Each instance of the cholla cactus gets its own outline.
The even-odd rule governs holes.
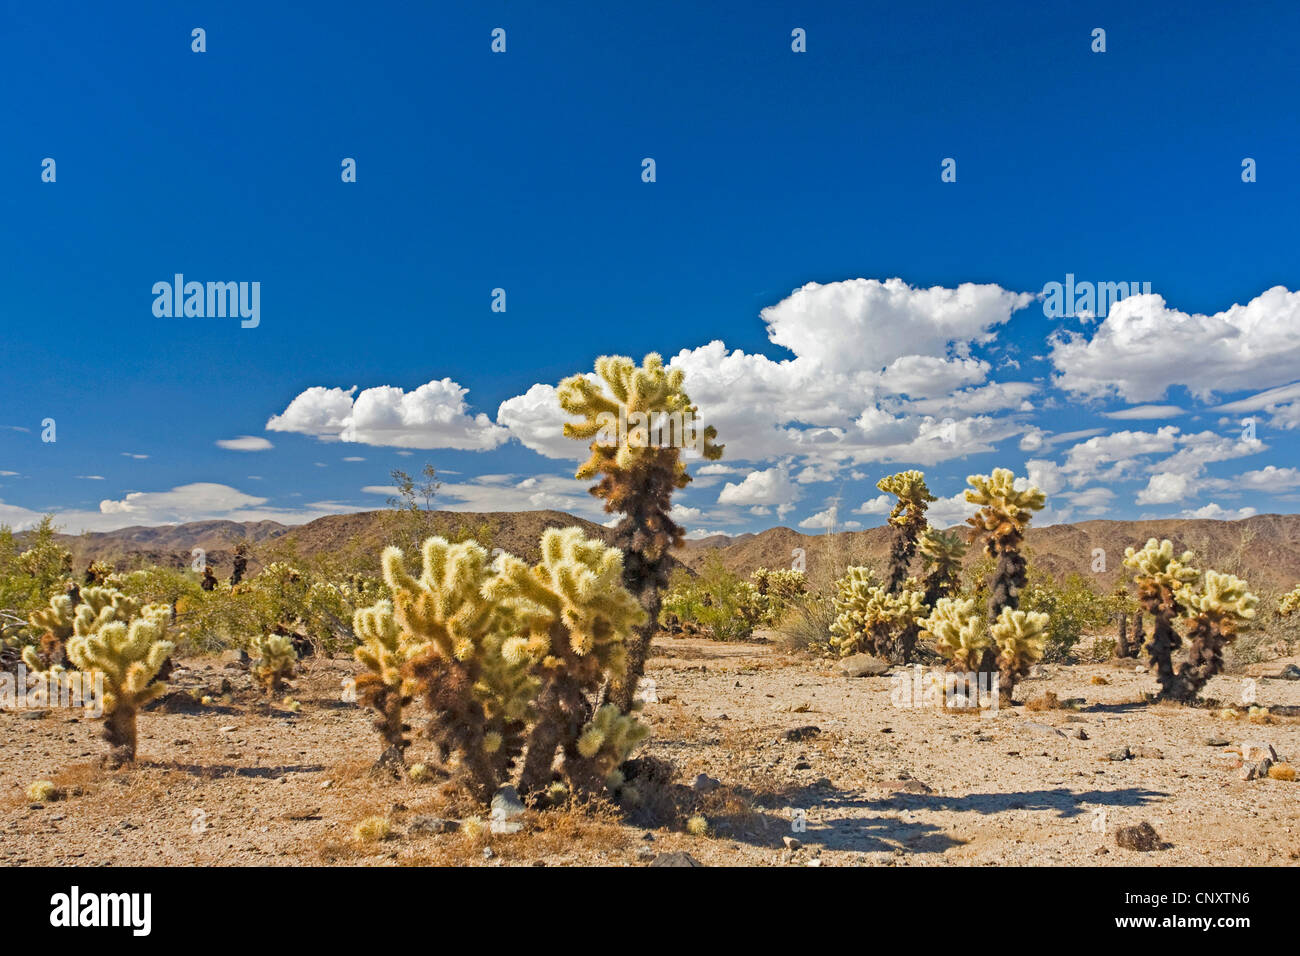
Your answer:
[[[772,570],[762,566],[751,574],[751,581],[758,595],[762,610],[761,623],[770,626],[777,624],[790,606],[808,591],[804,572],[791,569],[782,569]]]
[[[103,685],[104,737],[111,748],[105,762],[112,768],[135,760],[137,741],[136,716],[140,707],[164,693],[167,685],[154,679],[172,654],[174,644],[164,639],[171,615],[170,607],[154,604],[141,606],[139,602],[111,588],[88,587],[81,590],[82,603],[76,609],[72,624],[73,632],[66,645],[68,660],[91,681],[102,674]],[[62,609],[65,595],[51,601],[51,609]],[[38,663],[31,647],[24,660],[31,666]],[[57,668],[51,675],[58,676]]]
[[[918,539],[917,548],[928,570],[923,582],[926,606],[934,607],[939,600],[952,594],[957,586],[964,556],[967,549],[956,532],[943,532],[931,527],[926,529]]]
[[[72,636],[76,604],[71,596],[66,594],[53,597],[48,606],[29,614],[27,632],[38,637],[39,649],[30,645],[22,649],[23,662],[30,668],[36,670],[48,670],[64,663],[66,641]]]
[[[103,586],[114,573],[115,569],[113,563],[103,560],[96,560],[89,564],[85,573],[84,582],[85,586]]]
[[[604,705],[598,709],[590,722],[583,728],[576,745],[579,754],[588,762],[587,769],[594,776],[599,776],[602,783],[612,791],[617,791],[624,787],[624,778],[620,768],[634,750],[650,734],[650,729],[631,714],[622,714],[615,705]]]
[[[1259,598],[1248,591],[1246,582],[1230,574],[1206,570],[1202,588],[1186,587],[1181,594],[1188,625],[1188,637],[1191,643],[1188,660],[1179,668],[1170,696],[1182,700],[1192,700],[1212,677],[1223,670],[1222,648],[1255,619]]]
[[[976,610],[974,599],[945,598],[938,599],[929,616],[921,620],[921,635],[932,640],[937,650],[956,670],[972,672],[979,668],[984,655],[994,644],[983,614]]]
[[[1297,586],[1294,590],[1285,595],[1280,599],[1278,609],[1279,613],[1283,616],[1289,616],[1300,609],[1300,586]]]
[[[602,697],[627,712],[642,674],[660,607],[660,592],[668,585],[668,551],[682,545],[684,530],[670,519],[672,491],[686,487],[690,480],[681,455],[686,422],[694,429],[697,410],[685,392],[683,371],[666,369],[659,354],[651,353],[639,368],[630,357],[602,356],[595,361],[595,376],[576,375],[562,381],[556,394],[563,410],[582,419],[564,426],[565,436],[590,442],[590,457],[575,473],[579,481],[601,476],[590,493],[605,500],[605,511],[623,516],[614,529],[614,544],[624,552],[623,584],[646,610],[646,621],[630,635],[626,673],[602,691]],[[709,426],[694,432],[698,452],[708,461],[720,458],[724,447],[715,444],[716,428]],[[649,433],[661,424],[658,442]],[[677,430],[665,443],[663,432]]]
[[[275,695],[282,689],[285,679],[293,676],[298,656],[290,637],[282,634],[254,634],[249,643],[249,654],[254,662],[251,668],[251,672],[255,680],[261,685],[268,696]]]
[[[646,611],[623,586],[623,557],[621,551],[585,537],[580,528],[548,529],[541,539],[541,561],[532,567],[517,558],[504,555],[498,566],[498,574],[483,587],[483,595],[503,607],[513,635],[503,642],[501,652],[506,661],[532,666],[543,682],[536,701],[537,720],[530,734],[520,782],[521,793],[537,793],[550,786],[556,750],[563,752],[563,770],[573,792],[587,792],[607,775],[595,757],[587,757],[579,747],[580,736],[593,715],[586,695],[608,682],[616,686],[625,678],[628,659],[626,641],[635,628],[645,623]]]
[[[990,629],[991,637],[998,648],[997,663],[999,671],[999,693],[1004,703],[1011,703],[1015,683],[1027,674],[1031,665],[1041,659],[1048,638],[1047,628],[1050,616],[1041,612],[1029,612],[1004,608]]]
[[[519,752],[535,686],[523,673],[529,662],[517,657],[509,662],[502,654],[502,610],[483,592],[492,576],[486,550],[473,541],[453,544],[438,536],[424,541],[422,575],[417,579],[407,570],[401,550],[394,547],[385,548],[381,561],[385,580],[392,594],[391,619],[402,632],[409,660],[402,665],[422,696],[431,716],[428,732],[444,761],[455,754],[463,783],[476,798],[486,802],[500,785]],[[391,638],[391,626],[384,621],[390,611],[383,601],[370,610],[376,627],[385,630],[384,641]],[[392,685],[395,693],[406,697],[402,684]]]
[[[897,501],[890,513],[891,543],[887,588],[891,592],[899,591],[908,577],[910,564],[916,550],[918,539],[927,526],[925,515],[929,503],[938,500],[929,491],[921,471],[909,470],[883,478],[876,485],[880,491],[897,496]]]
[[[1187,589],[1201,574],[1193,565],[1196,556],[1189,550],[1176,557],[1171,541],[1151,538],[1141,550],[1126,548],[1124,565],[1134,571],[1138,602],[1153,618],[1152,635],[1145,648],[1155,669],[1162,696],[1172,695],[1176,688],[1176,678],[1172,662],[1172,652],[1183,642],[1174,627],[1174,621],[1184,613],[1183,597]]]
[[[842,657],[857,653],[869,653],[906,660],[912,649],[904,644],[908,635],[915,636],[917,622],[925,613],[921,592],[914,587],[906,586],[897,593],[891,593],[875,579],[870,570],[864,567],[850,567],[845,576],[838,581],[834,607],[837,616],[830,628],[832,645],[838,648]]]
[[[358,676],[355,683],[360,702],[376,711],[375,727],[380,732],[385,748],[375,767],[399,773],[404,763],[404,754],[409,742],[404,734],[410,727],[404,722],[403,713],[417,687],[407,671],[408,663],[425,652],[429,643],[405,632],[395,618],[391,601],[384,600],[371,607],[355,611],[352,628],[363,643],[354,651],[357,658],[369,671]]]
[[[1045,494],[1034,486],[1016,490],[1014,473],[1007,469],[995,468],[991,475],[968,475],[967,482],[973,487],[965,492],[965,501],[980,506],[979,512],[966,521],[972,526],[971,543],[983,539],[987,555],[997,559],[990,591],[989,617],[995,621],[1005,607],[1018,608],[1020,592],[1026,584],[1026,562],[1020,551],[1026,529],[1034,512],[1045,507]]]

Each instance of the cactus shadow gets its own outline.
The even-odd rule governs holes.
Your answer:
[[[894,794],[885,798],[864,800],[857,805],[864,809],[888,811],[925,809],[955,812],[971,812],[987,815],[1012,811],[1055,811],[1058,818],[1067,819],[1082,816],[1099,807],[1141,807],[1170,796],[1168,792],[1141,788],[1078,791],[1062,787],[1055,789],[1004,793],[973,793],[962,796],[944,796],[933,794]]]
[[[177,761],[150,761],[147,765],[160,769],[177,771],[204,779],[217,779],[231,777],[259,779],[276,779],[290,773],[321,773],[327,768],[323,765],[317,764],[283,765],[271,767],[242,767],[229,764],[210,764],[184,763]]]

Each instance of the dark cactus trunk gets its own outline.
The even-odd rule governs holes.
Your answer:
[[[136,712],[133,707],[120,704],[106,715],[102,736],[109,745],[109,753],[104,759],[104,763],[107,767],[115,769],[133,762],[136,756],[137,745]]]
[[[1128,616],[1127,612],[1120,612],[1118,626],[1118,636],[1116,652],[1116,657],[1122,659],[1132,658],[1133,652],[1128,641]]]

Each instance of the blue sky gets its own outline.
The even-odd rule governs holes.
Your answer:
[[[0,521],[21,526],[52,510],[68,531],[215,517],[291,520],[382,506],[390,469],[435,464],[445,481],[440,504],[469,511],[555,507],[599,517],[571,470],[582,450],[552,436],[560,421],[547,388],[605,353],[659,353],[687,370],[687,387],[727,444],[727,457],[681,496],[680,519],[694,533],[752,531],[781,523],[819,531],[835,498],[838,527],[881,523],[876,478],[906,466],[926,469],[941,519],[959,520],[964,475],[1005,464],[1051,492],[1050,520],[1295,511],[1300,478],[1294,438],[1300,421],[1300,260],[1293,229],[1300,202],[1300,146],[1294,99],[1300,68],[1287,41],[1300,27],[1294,4],[1135,10],[1126,5],[924,4],[866,12],[859,4],[665,4],[621,10],[599,3],[458,3],[419,13],[397,4],[138,3],[125,8],[5,3],[0,45],[5,137],[0,154],[0,319],[10,380],[0,410]],[[152,286],[179,272],[189,280],[260,282],[260,320],[154,316]],[[1080,281],[1150,283],[1151,290],[1096,316],[1048,318],[1037,293],[1071,273]],[[340,181],[343,158],[357,160],[357,182]],[[807,53],[791,51],[792,29],[806,30]],[[957,182],[941,182],[943,159],[956,159]],[[191,51],[194,27],[206,30],[206,53]],[[506,53],[489,49],[496,27],[506,29]],[[506,312],[490,310],[494,288],[506,290]],[[643,158],[656,160],[656,182],[642,182]],[[1242,182],[1244,158],[1256,160],[1257,182]],[[56,182],[41,181],[44,158],[56,160]],[[57,441],[41,441],[44,419],[55,419]],[[1106,52],[1091,51],[1096,27],[1106,30]]]

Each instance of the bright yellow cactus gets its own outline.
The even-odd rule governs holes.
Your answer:
[[[929,503],[938,500],[930,492],[926,484],[924,473],[917,470],[908,470],[888,476],[878,481],[877,488],[884,493],[895,495],[898,500],[891,510],[889,517],[890,524],[903,525],[919,519],[923,521],[926,509]]]
[[[1138,603],[1154,619],[1151,637],[1145,646],[1163,696],[1170,696],[1180,692],[1172,661],[1173,650],[1182,644],[1182,639],[1174,627],[1174,622],[1184,612],[1183,601],[1189,588],[1200,576],[1200,571],[1194,567],[1195,557],[1191,550],[1176,556],[1172,541],[1151,538],[1142,549],[1126,548],[1124,565],[1134,571]]]
[[[1289,616],[1300,609],[1300,586],[1297,586],[1294,590],[1285,595],[1280,599],[1278,610],[1281,615],[1285,616]]]
[[[1049,615],[1041,612],[1029,612],[1004,608],[990,629],[990,634],[999,651],[997,658],[1000,678],[999,690],[1004,701],[1010,702],[1016,682],[1028,674],[1030,667],[1041,659],[1046,645],[1048,634]]]
[[[1036,487],[1030,486],[1022,490],[1016,489],[1014,473],[1009,469],[995,468],[990,475],[969,475],[967,481],[972,487],[964,492],[966,502],[980,506],[980,512],[968,521],[978,530],[989,535],[991,540],[1000,541],[1022,534],[1033,513],[1045,507],[1046,495]]]
[[[1188,660],[1179,667],[1175,680],[1167,695],[1185,701],[1193,700],[1209,680],[1223,669],[1223,648],[1255,619],[1260,598],[1249,591],[1246,582],[1230,574],[1207,569],[1199,586],[1185,584],[1178,594],[1187,622],[1187,635],[1190,641]]]
[[[253,661],[251,672],[255,680],[260,684],[268,695],[274,695],[280,691],[286,678],[293,676],[298,656],[290,637],[282,634],[259,634],[253,636],[249,642],[248,652]]]
[[[154,604],[142,606],[139,602],[109,587],[87,587],[81,591],[82,602],[74,610],[71,635],[66,642],[66,657],[90,685],[103,680],[102,704],[105,721],[103,736],[111,748],[105,762],[113,768],[135,760],[137,742],[136,717],[138,710],[167,691],[164,682],[153,682],[175,648],[165,637],[172,613],[167,605]],[[62,619],[68,599],[63,595],[52,600],[51,609]],[[37,662],[32,654],[23,658],[29,666]],[[62,677],[61,667],[50,675]]]
[[[982,613],[976,609],[975,599],[940,598],[929,615],[921,621],[921,636],[932,640],[940,654],[957,670],[969,672],[976,671],[986,650],[993,646],[993,639]]]
[[[649,736],[650,729],[631,714],[623,714],[615,705],[604,705],[598,709],[590,722],[583,728],[576,745],[578,753],[589,762],[590,771],[601,778],[604,784],[612,790],[618,790],[625,782],[619,768],[637,746]]]
[[[604,776],[579,749],[578,740],[591,708],[586,697],[606,683],[623,679],[627,662],[626,641],[634,629],[646,622],[646,611],[623,586],[623,553],[596,540],[587,539],[580,528],[548,529],[541,539],[541,560],[531,567],[517,558],[505,555],[498,564],[498,574],[482,591],[505,610],[513,635],[501,645],[504,659],[531,665],[543,680],[536,704],[538,717],[530,736],[520,783],[522,793],[541,793],[551,785],[554,755],[559,748],[564,754],[563,770],[573,792],[585,792]]]
[[[391,602],[381,602],[353,619],[365,630],[371,680],[365,675],[357,682],[369,705],[380,711],[380,728],[388,746],[379,764],[398,770],[403,746],[400,709],[409,689],[418,688],[431,715],[428,731],[444,760],[454,754],[458,758],[464,782],[475,796],[486,801],[500,784],[522,746],[523,723],[538,682],[527,677],[528,660],[506,661],[501,652],[509,613],[484,592],[494,576],[486,550],[472,540],[454,544],[438,536],[424,541],[422,570],[418,579],[409,572],[399,548],[385,548],[381,560],[385,580],[392,595]]]
[[[838,582],[834,606],[837,617],[830,627],[832,644],[843,657],[862,652],[885,656],[893,654],[897,638],[912,627],[926,613],[922,593],[914,587],[907,586],[894,594],[876,580],[869,568],[852,566]]]
[[[660,355],[651,352],[639,368],[632,359],[622,356],[601,356],[595,362],[595,376],[575,375],[561,382],[557,394],[561,407],[570,414],[582,416],[582,422],[564,424],[564,435],[575,439],[592,441],[590,459],[579,468],[575,476],[582,481],[609,470],[609,465],[628,472],[663,448],[681,448],[693,442],[706,460],[717,460],[723,449],[712,442],[717,434],[713,426],[699,428],[695,420],[698,411],[683,388],[684,374],[680,369],[667,370]],[[690,480],[678,455],[674,470],[675,487],[682,488]]]

